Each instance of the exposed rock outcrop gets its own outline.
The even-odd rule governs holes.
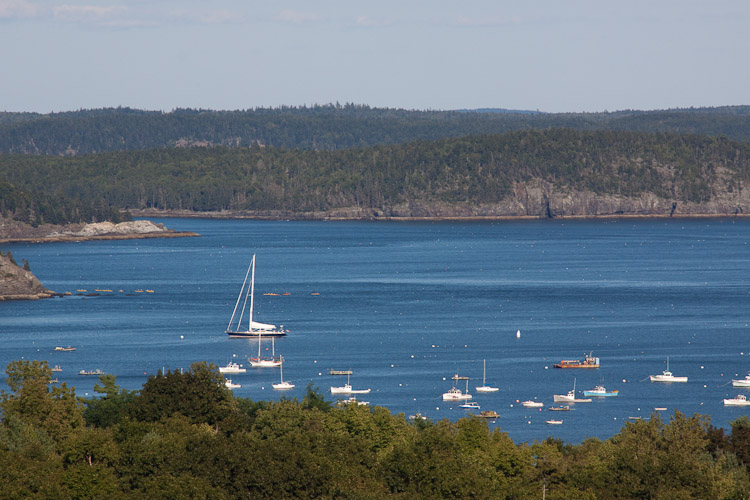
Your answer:
[[[9,257],[5,255],[0,255],[0,301],[7,300],[24,300],[46,298],[52,297],[56,293],[45,288],[39,280],[29,271],[25,270],[13,263]]]
[[[0,243],[7,242],[56,242],[104,239],[137,239],[141,238],[199,236],[195,232],[180,232],[166,228],[163,224],[159,224],[143,220],[118,223],[106,222],[82,224],[72,224],[64,226],[46,225],[35,227],[10,219],[0,218]]]

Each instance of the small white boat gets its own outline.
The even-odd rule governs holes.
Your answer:
[[[585,399],[580,399],[575,397],[575,390],[576,380],[574,377],[574,382],[573,389],[565,395],[554,395],[553,398],[554,402],[559,403],[589,403],[593,400],[589,398]]]
[[[543,407],[545,403],[531,400],[528,400],[521,403],[523,407],[536,408]]]
[[[723,402],[725,406],[750,406],[750,401],[748,401],[745,395],[740,394],[731,399],[724,399]]]
[[[483,382],[482,386],[475,387],[476,392],[495,392],[499,391],[499,388],[486,385],[486,360],[483,360]]]
[[[687,382],[689,377],[683,376],[677,377],[673,375],[671,371],[669,371],[669,357],[667,357],[667,368],[663,371],[662,375],[650,375],[650,382]]]
[[[280,383],[271,384],[274,390],[285,390],[294,389],[295,385],[283,380],[283,357],[281,357],[281,365],[279,365],[280,369]]]
[[[744,379],[733,379],[732,382],[733,387],[750,387],[750,374],[749,372]]]
[[[550,420],[546,420],[546,423],[550,425],[559,425],[563,424],[563,420],[553,419],[548,419]]]
[[[445,401],[454,401],[467,400],[473,397],[469,394],[464,394],[459,388],[453,387],[447,392],[442,394],[442,399]]]
[[[226,387],[230,389],[241,388],[241,385],[239,384],[233,383],[231,379],[226,379],[225,384]]]
[[[349,375],[347,375],[347,382],[344,386],[338,387],[330,387],[331,394],[366,394],[371,392],[371,389],[362,389],[354,390],[349,381]]]
[[[416,414],[412,415],[409,416],[409,420],[426,420],[427,418],[426,416],[418,412]]]
[[[472,398],[472,395],[468,393],[468,377],[460,377],[457,373],[451,378],[454,380],[466,380],[466,393],[462,392],[461,390],[454,386],[447,392],[442,394],[442,399],[445,401],[457,401],[468,400]]]
[[[468,402],[460,405],[459,404],[460,408],[467,409],[477,409],[477,410],[481,409],[479,404],[476,402]]]
[[[338,400],[337,405],[342,406],[354,405],[363,406],[368,406],[370,403],[367,401],[363,401],[357,400],[357,398],[353,396],[352,396],[347,399],[342,400]]]
[[[235,362],[230,362],[225,366],[219,368],[220,373],[233,374],[245,373],[246,369],[241,367],[241,365]]]
[[[589,397],[611,397],[618,396],[619,390],[607,391],[603,385],[598,385],[593,388],[595,389],[588,390],[584,390],[584,396]]]

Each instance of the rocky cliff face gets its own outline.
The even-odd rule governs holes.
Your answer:
[[[11,259],[4,255],[0,255],[0,301],[5,300],[22,300],[48,298],[55,294],[53,291],[46,289],[38,279],[29,271],[23,269],[11,261]]]

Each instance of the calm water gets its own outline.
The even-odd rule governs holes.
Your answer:
[[[199,232],[203,237],[63,244],[7,245],[19,262],[24,257],[44,284],[57,292],[111,288],[97,297],[74,296],[41,301],[0,303],[0,365],[16,359],[45,359],[64,368],[57,377],[90,396],[97,378],[77,376],[80,369],[114,372],[121,387],[137,390],[158,368],[184,368],[201,359],[223,366],[232,358],[247,365],[247,356],[257,354],[257,340],[229,339],[224,333],[252,254],[256,252],[256,320],[285,325],[292,334],[276,341],[276,351],[285,357],[284,378],[296,384],[296,389],[282,394],[269,387],[280,378],[278,369],[253,369],[232,379],[242,385],[234,394],[255,399],[301,398],[310,381],[330,397],[330,385],[343,385],[345,378],[328,375],[328,369],[353,369],[352,386],[373,389],[363,399],[405,415],[420,412],[433,419],[457,419],[467,412],[441,399],[454,373],[471,377],[468,387],[482,407],[502,414],[495,424],[520,443],[553,435],[573,443],[589,437],[607,438],[618,432],[630,416],[648,418],[655,407],[666,407],[665,418],[674,410],[711,415],[713,424],[724,426],[749,410],[723,407],[722,399],[750,390],[731,388],[730,380],[749,371],[750,220],[543,221],[483,223],[402,223],[221,221],[165,219],[167,227]],[[575,406],[574,412],[527,410],[516,402],[536,398],[552,406],[552,396],[572,389],[575,376],[577,389],[588,389],[603,381],[608,389],[618,389],[621,396]],[[592,349],[603,365],[599,370],[556,370],[551,365],[561,359],[580,358]],[[643,380],[664,370],[667,355],[673,373],[690,377],[687,384],[656,384]],[[483,358],[487,365],[487,384],[499,387],[500,392],[482,395],[472,389],[481,383]],[[76,345],[76,353],[53,352],[57,345]],[[548,418],[563,418],[562,426],[545,425]]]

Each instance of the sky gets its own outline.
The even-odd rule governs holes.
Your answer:
[[[140,109],[170,111],[176,108],[229,110],[336,103],[422,110],[498,108],[552,112],[594,112],[632,109],[645,110],[750,104],[750,0],[476,0],[454,1],[265,0],[0,0],[0,111],[55,112],[120,106]]]

